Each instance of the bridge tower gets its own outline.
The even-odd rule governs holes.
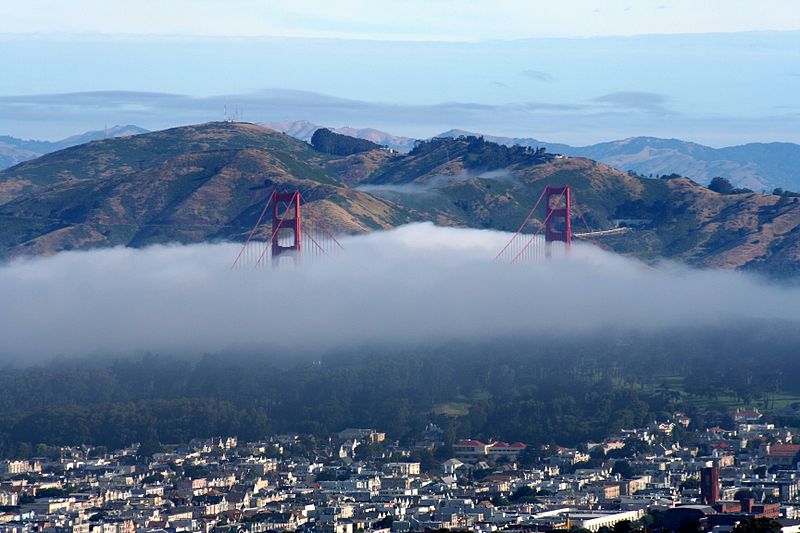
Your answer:
[[[300,194],[298,190],[293,193],[282,193],[276,192],[272,204],[272,233],[271,252],[273,265],[277,265],[281,254],[288,252],[293,252],[292,256],[295,262],[298,261],[302,248]],[[291,243],[287,246],[281,245],[281,230],[288,230],[291,234]]]
[[[570,218],[571,208],[571,193],[569,185],[561,187],[554,187],[547,185],[545,191],[546,210],[545,227],[545,232],[546,254],[550,256],[550,247],[552,242],[563,242],[567,248],[571,245],[572,237],[572,230]]]

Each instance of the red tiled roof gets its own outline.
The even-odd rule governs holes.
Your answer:
[[[777,444],[770,446],[768,456],[773,457],[794,457],[800,450],[800,444]]]
[[[486,445],[482,442],[477,440],[461,440],[455,445],[460,446],[484,446]]]
[[[515,448],[525,448],[528,446],[525,444],[520,442],[516,442],[511,444],[508,446]]]

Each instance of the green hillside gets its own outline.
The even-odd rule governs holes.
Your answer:
[[[290,136],[250,124],[210,123],[122,138],[102,140],[56,152],[0,172],[0,254],[6,257],[24,254],[48,254],[62,250],[119,245],[142,246],[152,243],[242,239],[253,225],[264,202],[274,188],[301,191],[306,201],[304,215],[322,220],[339,232],[364,232],[427,219],[445,225],[515,231],[546,185],[571,185],[575,202],[573,215],[575,231],[610,229],[633,218],[637,227],[626,234],[595,241],[602,246],[646,259],[673,258],[696,265],[758,270],[780,275],[795,275],[800,269],[800,203],[797,198],[753,193],[721,195],[684,178],[648,179],[624,173],[589,159],[557,156],[528,148],[503,146],[474,137],[436,139],[419,144],[407,155],[377,149],[345,156],[323,153]],[[545,215],[542,205],[528,231],[534,231]]]
[[[366,231],[394,226],[410,220],[405,210],[369,195],[342,185],[326,165],[331,158],[314,151],[309,145],[282,134],[247,124],[212,123],[137,136],[90,143],[51,154],[0,173],[0,184],[23,181],[35,184],[0,206],[0,243],[7,255],[54,253],[58,250],[120,245],[138,246],[164,242],[196,242],[206,240],[237,239],[247,234],[255,223],[266,199],[274,188],[300,189],[307,201],[306,216],[313,218],[324,210],[327,225],[338,231]],[[130,161],[145,161],[138,170]]]

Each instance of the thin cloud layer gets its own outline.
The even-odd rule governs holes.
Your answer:
[[[606,94],[596,97],[591,100],[593,102],[610,105],[623,108],[632,109],[655,110],[663,110],[668,100],[666,96],[656,93],[640,91],[619,91]]]
[[[521,75],[530,79],[541,82],[550,83],[554,82],[554,77],[547,72],[539,70],[529,69],[520,72]]]
[[[737,132],[745,127],[752,140],[773,140],[800,141],[796,129],[797,115],[790,110],[763,117],[691,116],[667,108],[667,97],[654,93],[627,91],[604,94],[582,103],[560,104],[534,101],[498,104],[454,101],[423,105],[386,103],[336,97],[313,92],[284,89],[268,89],[250,93],[201,97],[155,92],[110,91],[12,96],[0,96],[0,120],[9,130],[0,133],[13,133],[19,129],[30,132],[18,136],[54,140],[82,130],[97,129],[97,125],[105,123],[132,124],[152,130],[222,119],[226,106],[230,114],[237,112],[243,120],[259,123],[272,120],[307,120],[319,124],[348,124],[355,127],[372,127],[400,135],[424,138],[455,128],[501,135],[545,138],[549,142],[565,142],[579,145],[644,134],[669,138],[679,137],[716,146],[741,143],[741,137]],[[654,122],[654,114],[661,118]]]
[[[277,350],[330,350],[373,343],[402,344],[446,342],[453,339],[482,340],[557,331],[572,335],[609,330],[653,331],[681,325],[718,325],[730,320],[775,319],[800,321],[800,289],[775,286],[740,273],[692,270],[671,265],[655,270],[587,244],[576,244],[569,256],[529,265],[513,265],[492,261],[510,235],[492,231],[441,228],[426,223],[344,239],[345,253],[299,268],[231,270],[230,265],[240,246],[231,243],[69,252],[46,258],[18,260],[0,267],[0,298],[4,303],[0,316],[0,360],[19,364],[60,355],[115,355],[141,352],[199,354],[239,348],[257,349],[265,353]]]

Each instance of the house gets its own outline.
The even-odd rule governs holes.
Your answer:
[[[385,434],[372,429],[352,428],[348,428],[339,432],[338,435],[339,440],[344,441],[351,440],[365,442],[369,444],[383,442],[385,439]]]
[[[442,467],[444,475],[455,475],[456,471],[460,468],[464,466],[463,462],[455,458],[451,458],[443,463]]]
[[[737,423],[757,423],[763,416],[757,408],[753,408],[747,409],[738,408],[734,414],[734,421]]]
[[[495,442],[488,446],[488,454],[491,458],[498,459],[502,457],[506,457],[510,459],[515,459],[521,452],[525,450],[526,446],[525,444],[518,442],[510,444],[503,442]]]
[[[420,462],[395,462],[386,464],[385,467],[386,471],[395,475],[404,476],[420,476]]]
[[[6,460],[1,462],[0,463],[0,475],[14,475],[32,472],[41,472],[42,467],[40,461],[16,460]]]
[[[800,454],[800,444],[768,444],[764,446],[764,457],[766,461],[766,465],[769,467],[777,465],[792,466],[796,457]]]
[[[489,445],[477,440],[468,439],[459,441],[452,447],[456,458],[467,460],[479,460],[486,457]]]
[[[620,497],[621,491],[621,486],[617,483],[602,483],[592,487],[591,492],[596,496],[598,500],[605,501],[617,499]]]

